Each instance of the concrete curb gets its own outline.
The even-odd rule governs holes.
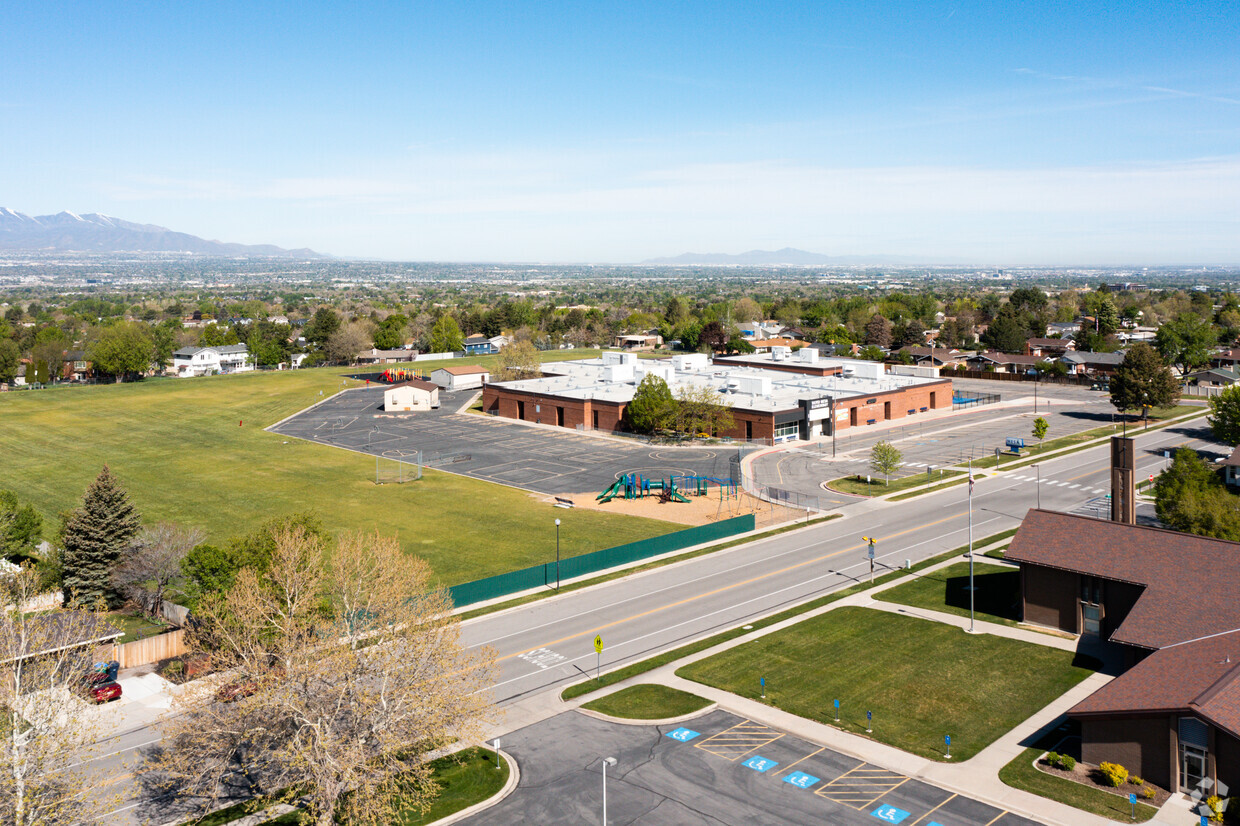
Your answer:
[[[447,826],[464,820],[501,802],[515,790],[521,777],[517,761],[510,755],[500,748],[499,753],[509,766],[509,777],[503,788],[499,792],[483,801],[433,822],[437,826]]]
[[[719,708],[718,702],[711,702],[704,708],[691,713],[670,718],[642,720],[638,719],[614,717],[592,710],[578,707],[573,711],[602,721],[624,725],[641,726],[654,726],[675,724],[685,722],[710,713]]]
[[[267,432],[274,432],[274,429],[293,419],[318,407],[333,399],[337,396],[351,391],[368,389],[364,387],[346,387],[318,401],[311,405],[285,417],[279,421],[267,426],[262,429]],[[300,441],[305,441],[311,443],[316,443],[311,440],[293,436],[292,438],[299,438]]]

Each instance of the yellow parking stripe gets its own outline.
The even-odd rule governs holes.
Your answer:
[[[948,802],[955,798],[958,794],[952,794],[950,797],[943,801],[925,814],[912,824],[912,826],[916,826]]]
[[[760,748],[783,737],[783,733],[760,724],[756,724],[750,721],[744,721],[699,743],[695,747],[724,758],[730,761],[735,761]]]
[[[778,776],[783,773],[788,771],[803,762],[823,751],[826,747],[823,747],[808,755],[778,771],[772,773],[772,776]]]
[[[1006,809],[984,826],[991,826],[997,821],[1005,815],[1009,813]]]
[[[850,806],[859,810],[871,804],[907,781],[908,777],[880,768],[862,764],[818,788],[814,793],[827,799]]]

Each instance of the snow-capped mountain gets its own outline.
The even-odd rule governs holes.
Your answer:
[[[148,252],[183,253],[214,256],[259,256],[309,258],[325,257],[308,249],[289,250],[271,245],[247,245],[208,240],[155,225],[139,224],[95,213],[80,215],[66,211],[53,215],[31,216],[0,206],[0,250],[48,252]]]

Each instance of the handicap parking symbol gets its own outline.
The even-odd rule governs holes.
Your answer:
[[[759,756],[755,756],[741,764],[760,773],[762,773],[780,764],[776,761],[770,760]]]
[[[807,789],[818,783],[820,779],[800,771],[789,774],[784,778],[784,782],[789,783],[801,789]]]
[[[668,732],[666,736],[681,742],[686,742],[700,735],[699,733],[683,727],[682,727],[674,730],[675,731]]]
[[[889,805],[884,805],[871,812],[872,816],[889,823],[898,824],[909,816],[909,812],[897,808]]]

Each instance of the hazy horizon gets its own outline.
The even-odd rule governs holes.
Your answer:
[[[313,249],[336,257],[397,261],[637,263],[653,258],[794,248],[831,256],[899,257],[990,266],[1137,266],[1240,263],[1240,57],[1233,47],[1240,9],[1037,4],[901,3],[871,9],[798,2],[769,7],[718,3],[518,6],[488,2],[446,6],[308,4],[289,10],[226,2],[206,7],[105,7],[83,3],[16,7],[0,36],[7,62],[0,98],[0,205],[29,214],[96,212],[226,242]]]

